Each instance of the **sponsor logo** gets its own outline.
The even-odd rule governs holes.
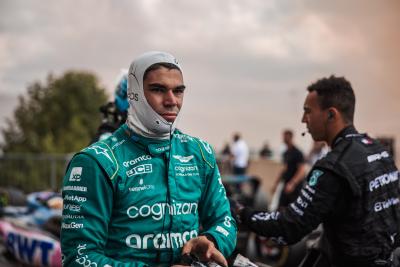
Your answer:
[[[186,156],[177,155],[173,155],[174,158],[178,160],[182,163],[187,163],[195,157],[193,155],[189,156],[184,157]]]
[[[81,186],[64,186],[62,190],[65,191],[78,191],[85,192],[87,191],[87,187]]]
[[[73,167],[70,174],[69,181],[74,182],[79,182],[81,179],[82,171],[82,167]]]
[[[189,141],[193,141],[193,137],[183,134],[173,134],[173,136],[181,141],[181,143],[184,143]]]
[[[361,139],[361,142],[367,145],[370,145],[374,142],[370,139],[368,138],[365,138]]]
[[[149,190],[154,190],[155,188],[155,186],[153,185],[142,185],[135,187],[131,187],[130,186],[129,191],[133,192],[137,192]],[[143,179],[141,179],[141,182],[143,182]]]
[[[176,175],[179,176],[197,176],[199,175],[199,171],[197,165],[182,165],[178,166],[175,166]]]
[[[138,101],[138,93],[128,93],[127,95],[130,100]]]
[[[370,192],[375,191],[373,190],[380,188],[378,187],[384,186],[390,183],[399,181],[398,180],[398,171],[393,171],[395,172],[388,173],[375,178],[369,183],[369,188]]]
[[[225,188],[223,184],[222,179],[219,173],[218,174],[218,181],[220,185],[219,192],[220,194],[221,192],[224,196],[225,199],[226,197],[226,193]],[[218,169],[217,170],[218,172]]]
[[[119,142],[113,145],[111,148],[113,150],[124,143],[126,140],[124,139]],[[112,139],[113,141],[117,141],[117,138],[113,137]]]
[[[310,177],[309,180],[308,184],[311,186],[315,186],[319,177],[322,175],[323,175],[324,172],[320,170],[313,170],[313,172],[312,172]]]
[[[64,229],[81,229],[85,226],[84,225],[83,223],[78,223],[72,222],[70,223],[62,223],[61,228]]]
[[[92,150],[94,150],[97,155],[101,154],[103,155],[112,162],[113,162],[109,154],[108,153],[108,149],[103,148],[97,145],[93,145],[95,146],[91,146],[87,149]]]
[[[302,216],[304,215],[304,211],[303,211],[294,204],[296,203],[291,203],[290,206],[298,215]]]
[[[216,232],[217,231],[226,236],[230,235],[229,234],[229,232],[227,230],[220,226],[217,226],[216,228]]]
[[[389,157],[389,153],[386,151],[381,152],[383,153],[379,153],[371,155],[368,156],[367,159],[369,163],[379,160],[384,159],[382,158],[387,158]]]
[[[21,261],[26,263],[30,266],[34,265],[41,266],[49,266],[53,264],[52,260],[54,252],[55,243],[43,240],[44,238],[38,239],[33,236],[28,236],[21,233],[12,232],[8,232],[6,239],[4,243],[8,250],[11,251],[14,256]]]
[[[229,228],[231,227],[231,222],[232,218],[229,216],[225,216],[224,221],[224,225]]]
[[[303,197],[307,199],[308,201],[312,202],[313,198],[303,189],[301,189],[301,193]]]
[[[81,252],[87,249],[86,248],[87,244],[82,244],[84,245],[79,244],[77,247],[77,251],[79,256],[83,255],[84,253],[85,252]]]
[[[141,164],[143,165],[139,165],[127,171],[126,174],[129,177],[135,176],[136,175],[148,173],[152,173],[152,164]]]
[[[254,214],[251,219],[253,221],[265,221],[274,220],[278,220],[280,213],[278,212],[260,212],[255,214]]]
[[[175,203],[171,204],[165,203],[157,203],[151,206],[149,205],[145,205],[138,207],[132,206],[127,209],[127,214],[129,218],[134,219],[138,217],[144,218],[151,216],[155,220],[161,220],[168,211],[169,214],[174,216],[178,215],[197,214],[198,203]]]
[[[385,201],[380,202],[376,202],[374,205],[374,210],[375,212],[379,212],[392,206],[396,205],[400,202],[399,198],[391,198]]]
[[[199,141],[201,142],[205,149],[209,154],[212,154],[212,150],[210,144],[207,143],[200,139]]]
[[[65,195],[64,200],[72,201],[81,202],[85,202],[88,200],[86,199],[88,198],[74,195]]]
[[[307,208],[308,204],[306,201],[305,201],[299,196],[296,200],[296,202],[299,206],[303,208]]]
[[[64,210],[67,210],[75,212],[79,212],[81,208],[81,206],[80,205],[70,204],[64,204],[63,207]]]
[[[90,260],[89,260],[87,255],[83,255],[85,254],[86,247],[87,245],[85,244],[81,245],[80,243],[77,247],[77,252],[78,254],[75,260],[78,264],[83,266],[86,267],[97,267],[97,263]],[[104,265],[104,267],[108,266],[108,264],[106,265]]]
[[[147,234],[143,236],[143,237],[137,234],[133,234],[126,237],[126,246],[137,249],[147,249],[152,246],[159,249],[170,248],[181,248],[190,239],[198,236],[197,230],[192,230],[190,231],[185,231],[182,233],[169,233]]]
[[[123,162],[123,166],[127,168],[130,166],[134,165],[142,161],[149,160],[153,158],[149,155],[143,155],[141,156],[136,158],[132,160],[126,161]]]
[[[168,146],[158,147],[154,148],[155,151],[159,153],[163,153],[164,152],[169,151],[169,144]]]
[[[315,190],[308,185],[305,186],[305,187],[308,192],[312,194],[315,194]]]
[[[86,218],[82,215],[77,215],[66,214],[62,215],[62,218],[65,219],[82,219]]]

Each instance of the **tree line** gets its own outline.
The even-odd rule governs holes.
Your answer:
[[[44,83],[36,81],[29,85],[25,93],[19,96],[18,104],[11,117],[7,119],[6,126],[1,129],[3,140],[0,146],[1,153],[0,160],[0,186],[14,185],[30,191],[45,189],[50,186],[46,180],[50,172],[55,171],[60,183],[65,169],[65,161],[57,155],[77,152],[89,144],[94,136],[101,122],[101,114],[98,108],[107,101],[106,89],[99,84],[99,80],[95,74],[83,71],[68,71],[58,77],[49,74]],[[44,157],[38,155],[55,155],[54,158]],[[50,165],[49,158],[52,165],[56,159],[56,167]]]

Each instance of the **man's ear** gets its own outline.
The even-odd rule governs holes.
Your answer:
[[[339,112],[336,108],[332,107],[328,109],[327,118],[329,120],[333,120],[333,119],[338,117],[339,116]]]

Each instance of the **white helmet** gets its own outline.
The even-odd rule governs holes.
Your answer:
[[[181,68],[174,56],[169,53],[154,51],[143,54],[131,63],[128,74],[128,98],[129,104],[127,124],[133,131],[143,136],[151,138],[164,139],[169,138],[169,134],[173,132],[180,116],[180,111],[173,123],[167,121],[155,111],[153,109],[148,103],[144,94],[143,85],[143,78],[144,74],[149,67],[157,63],[170,63],[174,65],[182,72]]]

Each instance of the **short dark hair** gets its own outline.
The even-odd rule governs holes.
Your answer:
[[[346,123],[353,123],[355,106],[355,97],[354,92],[350,83],[343,77],[336,77],[332,75],[328,78],[323,78],[310,85],[307,89],[310,93],[316,91],[318,97],[318,101],[321,109],[327,109],[333,107],[337,109],[341,114]]]
[[[143,76],[143,80],[145,80],[146,79],[149,72],[156,70],[162,67],[166,68],[170,70],[172,69],[176,69],[180,71],[181,72],[180,68],[176,65],[171,63],[161,62],[160,63],[156,63],[148,67],[145,72]]]

